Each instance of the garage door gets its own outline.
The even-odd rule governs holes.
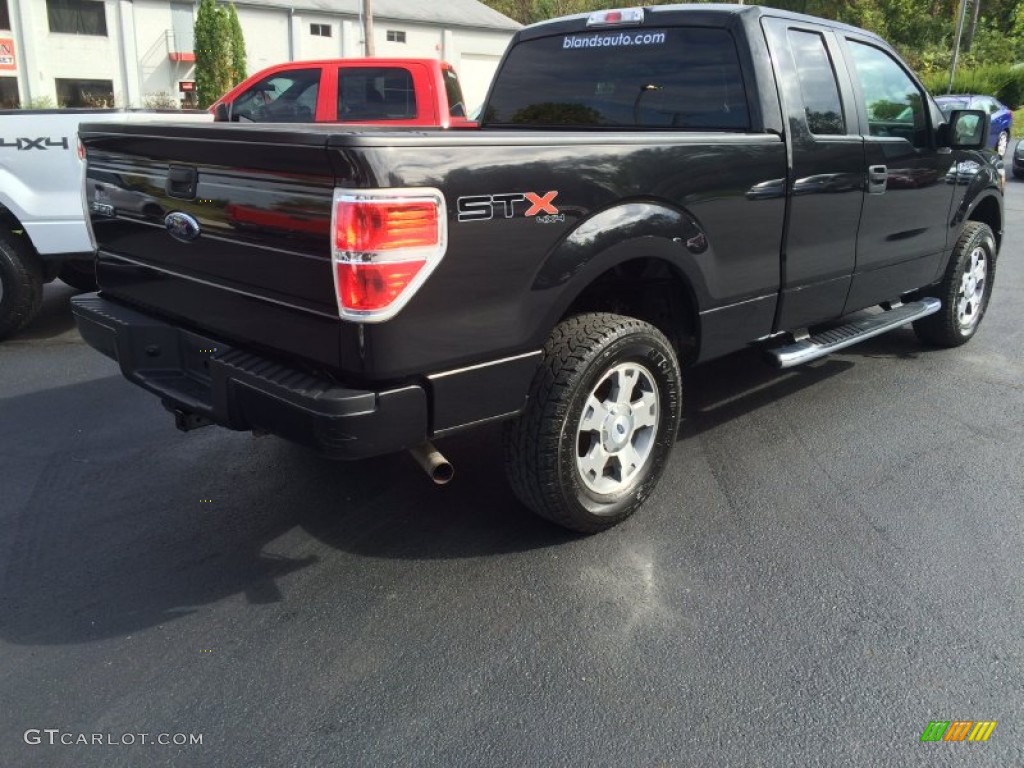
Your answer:
[[[482,104],[500,60],[500,56],[480,54],[461,54],[458,72],[464,96],[470,113]]]

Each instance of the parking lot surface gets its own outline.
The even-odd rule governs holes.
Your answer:
[[[455,464],[456,480],[436,489],[404,454],[351,465],[331,463],[283,441],[212,429],[180,434],[155,398],[121,379],[116,365],[85,346],[73,328],[65,285],[48,285],[44,316],[0,351],[0,766],[266,765],[685,766],[732,765],[1024,765],[1024,241],[1024,182],[1008,182],[1006,230],[992,305],[977,338],[958,350],[925,350],[905,328],[792,372],[774,372],[752,351],[688,371],[683,432],[661,486],[637,516],[607,534],[573,536],[528,515],[505,488],[495,427],[438,444]],[[921,733],[934,720],[998,721],[986,743],[921,743]]]

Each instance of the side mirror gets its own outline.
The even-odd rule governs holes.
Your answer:
[[[214,122],[228,122],[231,118],[231,110],[229,104],[221,102],[215,106],[214,113]]]
[[[990,119],[988,114],[981,110],[952,110],[947,123],[943,124],[940,134],[940,145],[962,150],[974,150],[983,149],[988,143],[990,128]]]

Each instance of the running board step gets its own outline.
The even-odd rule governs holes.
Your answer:
[[[767,350],[772,361],[778,368],[789,368],[809,362],[937,312],[941,306],[940,300],[933,298],[922,298],[921,300],[907,303],[886,311],[860,319],[844,325],[824,331],[787,345]]]

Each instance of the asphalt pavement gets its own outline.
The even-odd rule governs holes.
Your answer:
[[[356,464],[335,464],[282,441],[210,428],[182,435],[155,398],[121,379],[116,365],[84,345],[72,325],[66,285],[48,285],[44,317],[0,348],[0,766],[803,766],[1024,765],[1024,323],[1024,182],[1010,182],[1006,200],[1007,224],[993,301],[977,337],[960,350],[925,350],[905,328],[790,373],[776,372],[747,352],[687,372],[684,430],[660,487],[639,514],[611,532],[587,538],[567,534],[520,509],[505,487],[494,428],[442,442],[457,471],[452,484],[436,489],[404,454]],[[929,721],[997,721],[985,743],[921,743]]]

